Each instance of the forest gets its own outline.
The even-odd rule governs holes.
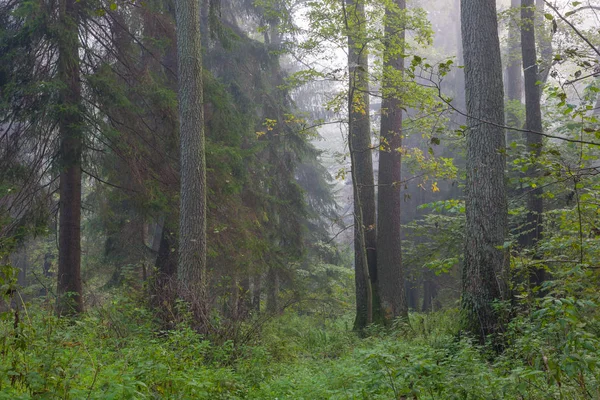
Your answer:
[[[454,399],[493,400],[600,399],[600,2],[591,0],[0,0],[0,399]]]

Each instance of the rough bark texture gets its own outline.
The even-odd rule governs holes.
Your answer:
[[[408,317],[408,312],[404,282],[404,275],[401,252],[401,169],[402,123],[402,112],[400,101],[397,94],[393,93],[393,76],[404,69],[404,61],[397,51],[391,50],[392,46],[401,45],[405,35],[403,30],[399,33],[395,32],[397,28],[386,25],[385,31],[386,39],[386,48],[384,52],[384,77],[382,90],[383,94],[380,132],[381,142],[379,154],[378,186],[377,253],[377,282],[384,321],[389,324],[396,317]],[[403,10],[407,7],[405,0],[395,0],[399,10]],[[392,18],[392,13],[388,11],[388,16]]]
[[[82,141],[81,90],[78,54],[79,44],[78,33],[77,0],[61,0],[59,13],[61,32],[58,38],[58,76],[63,85],[60,94],[60,113],[59,117],[60,147],[59,257],[57,291],[57,315],[75,314],[83,311],[82,285],[80,272],[81,258],[80,228],[81,220],[81,173]]]
[[[507,298],[506,276],[508,259],[506,252],[502,250],[507,230],[507,206],[504,175],[505,155],[504,114],[502,72],[495,0],[461,0],[461,20],[465,65],[465,83],[468,118],[468,130],[466,134],[467,159],[466,164],[466,224],[465,257],[462,275],[462,297],[461,301],[464,328],[483,342],[487,335],[502,331],[501,323],[492,303]]]
[[[206,306],[204,289],[206,270],[206,177],[202,73],[200,20],[200,2],[196,0],[176,0],[178,72],[178,87],[180,138],[180,161],[181,177],[178,280],[182,291],[195,298],[196,305]]]
[[[521,37],[523,65],[525,84],[526,116],[525,128],[529,131],[542,132],[542,117],[540,104],[541,86],[537,84],[539,78],[538,71],[535,32],[534,22],[535,18],[535,9],[534,0],[522,0],[521,16],[522,20]],[[529,188],[527,193],[527,212],[526,223],[521,238],[521,244],[526,247],[533,247],[542,236],[543,190],[539,185],[536,189]],[[526,139],[527,149],[535,161],[540,155],[542,147],[542,136],[528,132]],[[532,284],[539,285],[544,279],[544,269],[535,269],[532,278]],[[527,172],[527,177],[534,180],[539,174],[537,163],[533,164]]]
[[[365,14],[363,1],[355,2],[351,0],[346,0],[346,12],[348,36],[349,105],[349,149],[351,154],[352,172],[354,191],[354,230],[356,298],[356,310],[355,329],[360,330],[372,321],[375,295],[373,291],[373,283],[377,281],[376,232],[375,226],[376,220],[374,182],[370,133],[369,103],[368,88],[368,57],[365,39]]]

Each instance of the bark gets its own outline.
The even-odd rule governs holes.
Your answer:
[[[157,221],[153,224],[153,231],[152,242],[151,247],[153,251],[158,253],[162,239],[165,223],[165,218],[164,216],[160,216]]]
[[[180,171],[181,175],[179,245],[178,279],[182,291],[193,297],[195,305],[206,307],[205,285],[206,265],[206,175],[202,72],[200,20],[200,2],[196,0],[176,0],[178,72],[178,87],[180,138]]]
[[[402,111],[398,94],[393,91],[395,78],[404,68],[404,61],[399,50],[393,47],[403,46],[405,34],[403,30],[396,34],[397,27],[390,26],[389,20],[394,18],[395,12],[387,10],[388,22],[385,27],[386,45],[384,52],[384,75],[382,91],[383,95],[381,114],[380,141],[378,180],[377,259],[377,279],[383,319],[386,324],[391,323],[396,317],[408,317],[408,312],[404,282],[404,272],[402,264],[401,247],[402,240],[401,235],[401,155],[400,151],[402,144]],[[396,4],[401,13],[406,7],[406,0],[396,0]]]
[[[156,266],[159,281],[164,282],[168,281],[175,275],[177,268],[176,252],[174,250],[177,244],[175,236],[171,230],[166,226],[165,226],[160,229],[160,242],[158,248],[158,254],[156,259],[155,268]]]
[[[252,310],[257,314],[261,313],[260,312],[260,306],[262,287],[262,277],[259,275],[255,275],[253,279],[252,298]]]
[[[466,105],[465,98],[464,68],[456,68],[455,92],[454,103],[456,108],[460,110],[465,110]],[[455,24],[457,43],[457,61],[459,66],[464,66],[464,57],[462,43],[460,39],[461,33],[461,29],[460,24]],[[464,125],[466,121],[463,115],[459,114],[454,117],[456,125]],[[456,19],[460,20],[460,0],[455,0],[455,5]]]
[[[405,291],[407,295],[407,304],[409,309],[413,310],[417,310],[418,308],[418,297],[419,295],[417,287],[416,288],[417,282],[407,281],[405,284]]]
[[[437,296],[438,292],[438,287],[436,283],[436,276],[434,272],[430,270],[424,271],[423,290],[423,295],[422,312],[430,312],[434,311],[434,300]]]
[[[539,78],[538,71],[534,21],[535,13],[534,0],[522,0],[521,16],[522,20],[521,37],[524,77],[525,77],[526,119],[525,129],[529,131],[542,132],[541,95],[541,86],[537,84]],[[536,189],[528,189],[527,200],[527,210],[526,223],[520,238],[521,244],[526,247],[533,247],[542,236],[543,190],[539,185]],[[541,154],[542,146],[542,136],[531,133],[526,133],[527,152],[534,161],[532,166],[527,170],[527,177],[533,180],[539,176],[539,167],[536,161]],[[540,285],[544,279],[544,269],[535,269],[531,280],[534,285]]]
[[[279,298],[279,292],[280,286],[278,270],[274,267],[269,267],[267,274],[267,305],[266,303],[267,312],[271,314],[275,314],[280,311]]]
[[[520,14],[519,10],[521,6],[521,0],[511,0],[511,19],[508,26],[508,60],[506,70],[506,97],[510,100],[516,100],[521,101],[523,93],[523,82],[520,46]],[[508,120],[509,126],[516,126],[509,124],[514,121]]]
[[[348,61],[349,83],[348,106],[349,113],[348,130],[348,141],[352,167],[352,175],[354,198],[354,232],[356,299],[356,310],[355,329],[360,330],[373,321],[374,307],[374,302],[377,297],[373,290],[378,287],[372,283],[377,282],[376,237],[376,222],[374,180],[371,148],[368,85],[368,56],[365,38],[366,23],[364,5],[361,1],[346,0],[346,27],[348,34]]]
[[[77,0],[60,0],[59,14],[61,29],[58,38],[58,76],[63,86],[60,92],[60,112],[58,125],[60,137],[60,156],[61,170],[60,174],[59,231],[59,256],[57,294],[57,315],[75,314],[83,311],[82,285],[80,272],[81,260],[80,226],[81,222],[81,172],[83,121],[81,113],[81,89],[78,53],[79,45]]]
[[[553,34],[547,27],[547,21],[544,16],[545,5],[544,0],[536,0],[536,9],[537,13],[536,32],[539,32],[538,38],[540,46],[540,51],[541,61],[538,80],[545,84],[547,81],[553,61],[553,51],[552,40]]]
[[[521,0],[511,0],[511,17],[508,27],[508,58],[506,70],[506,81],[505,83],[507,100],[512,102],[521,104],[521,100],[523,95],[523,88],[522,63],[520,47],[520,14]],[[512,107],[516,107],[516,104],[511,104],[507,114],[507,124],[511,127],[517,127],[521,125],[519,119],[518,113],[514,112]],[[510,142],[516,141],[520,138],[520,134],[508,130],[507,135],[507,141]]]
[[[503,246],[507,231],[507,206],[504,173],[506,161],[505,156],[504,115],[502,71],[495,0],[461,0],[461,20],[465,65],[465,86],[468,117],[466,139],[466,224],[465,257],[462,274],[462,297],[461,302],[464,329],[480,339],[482,343],[488,335],[500,332],[503,328],[498,314],[493,307],[493,301],[507,299],[507,274],[508,258]]]

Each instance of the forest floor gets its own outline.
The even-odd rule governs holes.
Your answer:
[[[14,313],[5,313],[0,324],[0,399],[340,399],[583,399],[576,380],[557,385],[548,371],[524,357],[523,347],[513,343],[501,356],[472,344],[458,333],[458,312],[453,310],[427,314],[412,314],[408,323],[398,323],[392,330],[371,329],[366,338],[359,338],[352,330],[352,316],[299,315],[291,311],[271,319],[261,326],[260,332],[244,343],[210,341],[184,326],[167,331],[160,330],[148,309],[131,299],[116,297],[107,304],[91,309],[77,320],[57,319],[49,308],[39,304],[31,304],[19,312],[17,324]],[[253,325],[239,327],[252,331]],[[594,382],[588,381],[587,391]]]

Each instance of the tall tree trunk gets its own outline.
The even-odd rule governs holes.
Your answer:
[[[83,121],[81,113],[81,88],[79,66],[78,5],[77,0],[61,0],[59,4],[59,13],[61,32],[58,36],[58,76],[63,85],[60,94],[59,130],[61,143],[60,148],[60,160],[61,166],[60,179],[59,226],[59,255],[57,296],[57,315],[75,314],[83,311],[82,285],[80,272],[81,260],[80,226],[81,222],[81,170]]]
[[[506,70],[506,97],[510,100],[516,100],[521,101],[523,90],[523,82],[520,46],[520,14],[521,0],[511,0],[511,18],[508,25],[508,60]],[[512,121],[508,120],[509,125]]]
[[[519,114],[517,108],[521,103],[523,92],[523,84],[522,67],[520,45],[520,14],[521,0],[511,0],[511,8],[510,19],[508,27],[508,50],[505,88],[506,86],[506,95],[509,105],[507,115],[507,123],[509,127],[520,127]],[[510,142],[517,140],[521,136],[509,130],[507,134],[507,141]]]
[[[465,65],[465,85],[468,117],[466,139],[467,154],[466,167],[466,224],[465,257],[462,275],[462,297],[463,327],[484,342],[487,335],[502,331],[501,322],[493,307],[493,302],[507,298],[507,274],[508,256],[503,247],[507,231],[507,206],[504,174],[505,164],[504,105],[501,61],[495,0],[461,0],[461,20]]]
[[[540,51],[541,61],[538,79],[544,84],[546,83],[548,78],[553,61],[553,52],[552,39],[554,32],[547,28],[547,22],[548,22],[544,16],[545,5],[544,0],[536,0],[536,9],[537,13],[536,20],[536,32],[539,32],[538,38],[540,46]]]
[[[464,112],[466,105],[464,88],[465,90],[464,73],[464,68],[456,68],[455,91],[455,95],[453,101],[455,107]],[[459,66],[464,65],[464,54],[461,39],[460,41],[461,33],[461,28],[460,24],[455,24],[457,43],[457,61]],[[454,118],[457,125],[464,125],[466,121],[463,115],[457,114]],[[455,0],[455,16],[457,20],[460,20],[460,0]]]
[[[521,39],[522,53],[525,82],[526,116],[525,128],[529,131],[542,132],[541,95],[541,87],[537,83],[539,78],[538,71],[535,32],[535,7],[534,0],[522,0],[521,20],[522,18]],[[533,247],[542,236],[543,190],[539,185],[533,189],[529,189],[527,196],[527,216],[523,234],[521,236],[522,244],[527,247]],[[527,149],[534,162],[527,172],[527,177],[533,180],[539,176],[538,164],[536,160],[540,157],[542,146],[542,135],[528,132],[526,137]],[[536,269],[532,277],[532,284],[539,285],[544,279],[544,269]]]
[[[368,83],[368,55],[365,35],[366,27],[366,20],[363,0],[346,0],[345,18],[348,37],[348,60],[349,82],[348,107],[349,114],[348,129],[348,141],[352,167],[352,177],[354,192],[354,230],[356,298],[356,310],[355,329],[360,330],[373,321],[377,285],[372,283],[377,282],[375,195],[370,130]]]
[[[404,45],[405,31],[396,32],[399,27],[393,26],[391,21],[398,20],[397,16],[406,10],[406,0],[396,0],[395,4],[397,9],[386,9],[387,20],[385,29],[384,74],[382,91],[383,97],[381,111],[380,142],[378,179],[377,256],[377,279],[383,319],[386,324],[391,323],[395,317],[408,317],[408,312],[404,282],[404,272],[402,264],[401,243],[401,172],[402,114],[401,103],[394,85],[404,68],[404,61],[401,55]]]
[[[200,0],[176,0],[177,47],[178,61],[178,87],[180,138],[180,167],[181,177],[178,278],[180,289],[196,307],[206,307],[205,283],[206,269],[206,173],[203,98],[200,19]],[[202,314],[196,316],[203,318],[205,310],[194,310]]]

